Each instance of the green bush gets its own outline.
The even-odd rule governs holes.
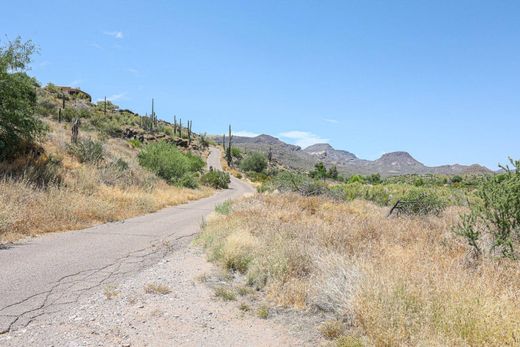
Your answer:
[[[36,115],[37,99],[35,90],[38,85],[36,81],[24,72],[31,60],[30,57],[36,48],[31,41],[23,42],[18,38],[14,41],[9,43],[4,47],[0,47],[0,160],[8,159],[22,153],[44,134],[46,127]]]
[[[242,159],[242,153],[240,149],[241,148],[236,147],[232,147],[231,150],[232,157],[238,159],[238,160]]]
[[[202,159],[189,153],[188,154],[184,154],[177,149],[174,145],[164,142],[158,142],[149,144],[143,147],[138,156],[138,158],[140,165],[150,170],[160,177],[173,184],[178,184],[187,183],[190,179],[186,178],[186,174],[198,172],[202,170],[204,163]]]
[[[262,172],[266,169],[268,164],[267,159],[265,155],[259,152],[250,152],[240,163],[240,169],[245,172],[253,171],[258,173]]]
[[[201,178],[201,183],[204,185],[212,187],[216,189],[226,189],[229,187],[230,179],[230,175],[227,173],[222,171],[212,170],[204,174]]]
[[[228,215],[231,213],[232,209],[232,202],[229,200],[227,200],[222,203],[215,206],[215,212],[216,212],[223,215]]]
[[[199,187],[199,181],[197,175],[193,173],[185,173],[177,183],[179,186],[192,189],[195,189]]]
[[[103,144],[90,138],[80,139],[76,144],[72,144],[68,146],[69,153],[76,157],[80,162],[85,163],[98,163],[104,159],[104,151]]]
[[[440,197],[433,193],[425,190],[415,190],[410,190],[407,194],[402,197],[401,203],[399,206],[399,213],[406,215],[427,215],[429,214],[438,215],[444,210],[446,206]]]
[[[458,233],[466,237],[467,241],[474,249],[480,255],[482,247],[479,247],[479,241],[483,235],[489,236],[491,243],[490,252],[498,251],[503,257],[516,258],[519,256],[517,249],[520,243],[520,160],[515,161],[511,160],[514,170],[504,166],[505,173],[488,177],[482,182],[477,194],[481,202],[472,206],[471,213],[462,216],[462,221],[457,230]]]

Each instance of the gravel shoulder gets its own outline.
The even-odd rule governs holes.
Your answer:
[[[212,286],[204,279],[217,275],[219,270],[213,265],[207,262],[201,250],[193,246],[189,246],[189,240],[185,240],[169,248],[170,253],[156,264],[140,272],[134,276],[121,281],[108,282],[90,295],[80,298],[77,303],[55,313],[48,314],[44,320],[36,321],[28,326],[0,336],[0,345],[5,346],[218,346],[293,346],[311,345],[309,341],[302,340],[299,336],[303,332],[288,327],[274,320],[258,318],[254,313],[240,311],[238,301],[226,302],[216,296]]]

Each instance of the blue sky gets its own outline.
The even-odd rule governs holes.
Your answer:
[[[79,86],[97,99],[107,96],[122,107],[144,113],[150,111],[150,101],[153,96],[159,117],[170,121],[175,114],[184,120],[192,119],[194,130],[222,134],[230,122],[237,132],[267,133],[300,145],[327,141],[335,147],[348,150],[363,158],[375,159],[385,152],[405,150],[427,165],[480,163],[494,169],[498,162],[505,163],[509,155],[520,159],[520,1],[410,1],[264,1],[10,1],[3,4],[0,16],[1,41],[18,36],[35,41],[41,48],[31,71],[41,82]]]

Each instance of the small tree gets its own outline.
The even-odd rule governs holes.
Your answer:
[[[327,176],[332,179],[337,180],[338,178],[338,171],[336,165],[333,165],[328,171]]]
[[[36,48],[34,44],[30,41],[24,42],[19,37],[15,40],[10,42],[4,47],[0,47],[0,160],[11,157],[23,151],[24,147],[34,142],[38,137],[44,133],[45,127],[35,114],[37,103],[36,92],[37,82],[25,73],[31,60],[31,55],[35,52]]]
[[[314,170],[310,172],[310,176],[313,178],[318,179],[322,179],[324,180],[327,176],[327,170],[323,163],[324,162],[320,162],[316,164]]]
[[[477,194],[481,199],[482,203],[472,206],[471,213],[462,216],[462,222],[456,230],[457,233],[465,237],[477,254],[480,254],[482,248],[479,244],[482,235],[489,235],[491,239],[491,247],[490,251],[497,251],[505,257],[514,258],[518,258],[517,249],[520,243],[520,160],[513,161],[511,158],[510,161],[514,168],[504,167],[505,173],[492,176],[486,178],[480,187]]]

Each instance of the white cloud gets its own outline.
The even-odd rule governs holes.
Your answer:
[[[127,93],[126,92],[122,92],[122,93],[112,95],[107,97],[107,100],[113,102],[119,100],[126,100],[128,99],[126,96]],[[101,99],[97,99],[97,101],[104,101],[104,98],[99,98]]]
[[[325,122],[334,124],[338,124],[339,122],[338,120],[329,118],[322,119],[325,121]]]
[[[292,130],[293,131],[288,131],[280,133],[279,135],[284,138],[291,140],[292,143],[303,148],[304,148],[317,143],[328,143],[330,139],[322,138],[319,136],[309,132],[304,131]]]
[[[51,63],[48,61],[43,61],[39,63],[40,68],[41,67],[45,67],[49,65]]]
[[[117,39],[122,39],[124,36],[123,32],[119,31],[108,32],[106,31],[105,30],[104,34],[110,36],[111,36]]]
[[[133,75],[135,76],[139,76],[140,75],[140,71],[136,69],[132,68],[128,68],[127,71]]]
[[[92,47],[96,48],[97,49],[102,49],[102,46],[100,44],[96,43],[90,43],[89,46]]]
[[[233,135],[245,137],[255,137],[260,135],[260,134],[248,131],[235,131],[237,132],[233,132]]]

